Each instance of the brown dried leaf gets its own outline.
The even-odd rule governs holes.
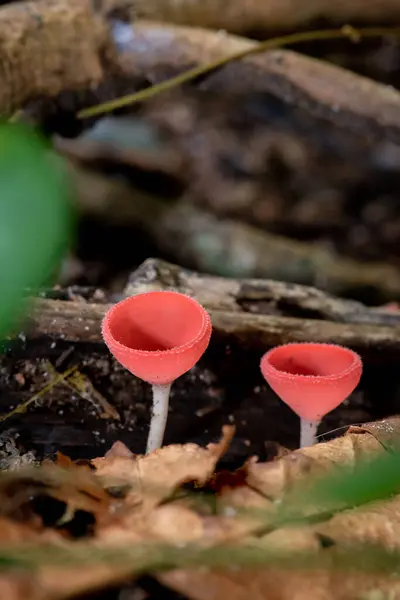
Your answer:
[[[225,539],[234,537],[239,538],[265,527],[265,515],[274,508],[273,503],[262,494],[248,486],[246,482],[246,472],[244,468],[238,471],[243,472],[244,478],[241,484],[239,479],[239,485],[233,478],[232,485],[224,485],[220,490],[217,497],[217,508],[220,522],[225,530]]]
[[[256,570],[220,571],[206,571],[202,570],[176,570],[158,576],[158,579],[178,592],[187,596],[192,600],[210,600],[210,598],[229,598],[229,600],[292,600],[354,600],[364,598],[367,593],[376,590],[382,592],[384,598],[397,598],[400,593],[400,579],[357,573],[332,572],[328,570],[300,572],[274,569]]]
[[[375,437],[382,445],[386,450],[390,451],[398,448],[400,441],[400,416],[394,416],[387,419],[363,424],[362,426],[352,426],[349,428],[349,432],[354,433],[369,433]]]
[[[42,590],[43,595],[38,598],[30,596],[22,596],[16,597],[16,600],[58,600],[74,598],[88,591],[96,591],[112,584],[117,584],[128,579],[131,570],[127,564],[120,566],[115,563],[109,564],[102,562],[101,565],[86,565],[82,568],[49,567],[41,569],[37,575],[35,588],[38,588]]]
[[[81,510],[93,514],[98,522],[107,522],[109,519],[110,498],[106,491],[99,485],[99,483],[90,471],[88,467],[72,465],[66,470],[69,475],[73,474],[73,482],[70,478],[67,482],[61,483],[56,487],[49,488],[46,493],[54,498],[66,503],[67,507],[66,512],[72,516],[76,510]]]
[[[38,587],[34,577],[30,574],[20,575],[22,574],[17,574],[13,575],[0,575],[0,597],[5,600],[45,600],[46,597],[43,595],[42,590]]]
[[[155,508],[147,519],[143,521],[140,530],[147,539],[155,539],[164,541],[168,543],[178,543],[198,541],[205,537],[205,523],[202,517],[182,504],[176,503],[172,503]]]
[[[139,508],[142,514],[148,513],[162,501],[170,496],[180,485],[190,482],[201,485],[205,483],[212,475],[219,459],[226,450],[234,434],[234,427],[226,426],[223,430],[223,436],[219,444],[211,444],[206,448],[202,448],[196,444],[172,445],[161,448],[147,455],[130,458],[118,456],[96,459],[91,462],[95,466],[97,476],[103,479],[106,486],[130,486],[126,499],[127,504]]]
[[[316,571],[281,570],[269,568],[261,570],[212,571],[177,570],[157,576],[163,583],[194,600],[225,597],[236,600],[245,600],[250,595],[257,600],[306,600],[310,598],[325,600],[352,600],[377,591],[395,598],[400,592],[400,579],[361,572],[336,571],[329,568]],[[260,493],[275,500],[291,489],[296,480],[326,471],[332,466],[346,464],[354,467],[358,460],[395,446],[398,436],[396,425],[400,420],[394,418],[392,427],[391,420],[369,424],[364,428],[352,428],[348,434],[333,441],[297,451],[274,462],[261,464],[251,460],[247,466],[247,481],[255,495],[249,495],[249,487],[240,487],[224,490],[222,497],[225,502],[246,506],[259,505]],[[322,553],[330,559],[329,550],[324,549],[324,539],[335,548],[337,544],[377,544],[389,550],[400,549],[400,496],[338,513],[324,523],[299,527],[284,527],[266,534],[258,541],[269,550],[285,551],[301,550]],[[251,539],[248,534],[255,530],[250,527],[243,529],[242,541]],[[257,528],[257,521],[251,524]]]
[[[38,537],[38,530],[27,524],[17,522],[5,517],[0,517],[0,544],[3,545],[29,541]]]
[[[374,503],[336,514],[330,520],[325,523],[316,526],[312,529],[318,533],[326,536],[336,543],[363,543],[378,544],[389,550],[400,549],[400,496],[395,496],[393,499]]]
[[[317,534],[312,528],[305,526],[292,526],[290,527],[284,527],[275,530],[265,535],[259,539],[260,543],[269,551],[276,550],[277,552],[294,551],[310,551],[317,552],[321,550],[321,542]]]
[[[104,458],[108,459],[118,457],[132,458],[134,455],[124,443],[118,440],[112,446],[105,454]]]
[[[367,431],[362,430],[358,433],[349,433],[341,437],[328,442],[301,449],[287,455],[276,461],[268,463],[260,463],[253,461],[248,463],[248,474],[247,481],[248,485],[271,499],[277,498],[289,490],[296,481],[312,475],[317,475],[326,471],[336,465],[342,465],[355,466],[360,458],[385,451],[380,442]]]
[[[56,464],[61,467],[66,468],[70,468],[73,464],[73,462],[70,457],[67,456],[58,451],[56,455]]]
[[[265,514],[274,509],[274,500],[289,491],[297,480],[342,464],[355,465],[359,458],[385,452],[385,448],[372,431],[381,431],[378,423],[368,425],[331,442],[300,450],[270,463],[263,464],[252,461],[234,473],[220,473],[214,477],[215,464],[226,449],[233,434],[233,428],[225,428],[222,442],[203,448],[193,444],[167,446],[147,456],[131,456],[123,444],[117,443],[104,458],[92,460],[97,472],[93,475],[88,469],[71,465],[61,471],[74,475],[74,481],[56,480],[57,467],[44,469],[46,475],[39,479],[52,494],[72,494],[70,505],[75,506],[86,493],[92,502],[97,501],[114,515],[114,520],[101,519],[89,546],[98,549],[120,548],[143,542],[186,544],[194,543],[202,548],[228,541],[230,546],[255,543],[271,551],[304,550],[326,558],[326,569],[304,571],[281,568],[212,570],[176,570],[158,575],[159,580],[194,600],[214,598],[269,600],[358,600],[364,594],[378,590],[384,593],[400,594],[400,578],[331,570],[334,549],[353,542],[370,543],[377,542],[387,549],[400,548],[400,497],[338,513],[326,522],[309,525],[279,528],[260,537],[266,522]],[[122,581],[128,577],[132,566],[126,563],[62,568],[45,565],[32,576],[33,586],[20,585],[11,577],[0,581],[0,596],[14,600],[59,600]],[[164,503],[177,488],[185,482],[193,482],[214,491],[216,512],[196,501],[196,493]],[[24,541],[24,525],[0,520],[0,542],[2,531],[6,543]],[[102,494],[107,495],[101,484],[127,486],[130,491],[125,497],[113,500],[113,505],[102,503]],[[263,509],[264,520],[260,521],[256,513],[244,514],[241,509]],[[39,542],[44,536],[32,530]],[[327,539],[332,547],[321,544]]]
[[[98,522],[107,522],[110,518],[109,513],[110,497],[87,467],[80,467],[71,463],[67,468],[61,468],[57,465],[47,463],[39,469],[22,469],[4,474],[0,481],[0,516],[27,523],[36,528],[42,520],[35,511],[32,501],[39,498],[54,498],[66,504],[65,515],[73,516],[76,510],[80,510],[92,513]],[[67,463],[67,457],[63,457],[60,461]]]

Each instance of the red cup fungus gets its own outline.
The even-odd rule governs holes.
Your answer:
[[[170,387],[175,380],[188,371],[197,363],[209,344],[212,328],[210,317],[206,311],[198,302],[186,295],[170,291],[155,291],[132,296],[116,304],[107,312],[102,325],[103,338],[109,349],[118,362],[133,374],[153,386],[153,411],[147,447],[147,453],[161,446],[167,418]]]
[[[347,348],[341,346],[321,343],[294,343],[275,347],[263,356],[260,365],[263,376],[274,391],[301,419],[301,447],[314,443],[316,431],[322,417],[341,404],[354,390],[358,385],[362,372],[362,363],[359,355]]]

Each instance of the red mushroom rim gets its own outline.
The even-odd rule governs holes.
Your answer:
[[[314,378],[320,378],[325,380],[334,382],[339,380],[349,374],[355,369],[362,366],[362,361],[360,356],[355,352],[349,348],[336,344],[312,342],[309,343],[293,342],[283,345],[277,346],[268,351],[261,359],[261,364],[267,364],[267,368],[279,375],[283,375],[289,379],[295,379],[310,380]],[[285,348],[295,347],[297,346],[314,346],[316,349],[321,348],[329,348],[336,349],[349,355],[348,356],[352,358],[351,364],[345,369],[337,373],[330,375],[315,375],[295,374],[278,369],[269,361],[270,357],[276,352]]]
[[[111,339],[114,345],[126,352],[137,354],[144,356],[149,356],[157,354],[162,355],[167,355],[184,353],[191,348],[203,338],[210,327],[210,331],[209,338],[211,335],[211,317],[201,304],[188,295],[177,292],[166,290],[157,290],[157,293],[163,293],[174,294],[181,297],[184,296],[201,315],[201,325],[198,334],[191,340],[182,345],[170,349],[153,351],[130,348],[116,340],[112,334],[109,323],[112,319],[113,315],[122,305],[133,301],[137,297],[142,297],[154,294],[154,292],[148,292],[129,297],[121,301],[108,310],[102,322],[102,331],[103,337]]]

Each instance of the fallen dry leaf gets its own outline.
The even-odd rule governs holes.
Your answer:
[[[280,498],[284,493],[289,491],[293,485],[301,479],[322,473],[337,465],[355,466],[360,459],[385,452],[385,449],[375,436],[366,429],[360,428],[356,434],[353,430],[345,435],[328,442],[297,450],[284,456],[280,459],[269,463],[260,463],[254,460],[247,463],[248,472],[247,481],[248,485],[270,499]]]
[[[136,547],[149,549],[151,544],[170,544],[175,549],[193,547],[209,551],[218,546],[238,549],[254,545],[266,552],[308,551],[313,557],[324,558],[323,567],[302,571],[293,567],[283,568],[239,569],[232,563],[232,569],[176,569],[156,575],[161,581],[192,600],[216,598],[270,600],[361,600],[362,594],[378,592],[400,594],[400,579],[378,574],[331,570],[336,550],[354,543],[378,543],[387,550],[400,549],[400,496],[321,517],[319,522],[275,528],[269,516],[288,492],[292,493],[296,482],[343,464],[355,466],[360,458],[383,454],[396,445],[398,437],[395,419],[392,426],[390,420],[352,429],[341,438],[288,454],[270,463],[259,463],[255,458],[233,473],[225,471],[214,473],[217,463],[233,436],[233,428],[226,428],[220,443],[203,448],[193,444],[167,446],[146,456],[134,456],[123,444],[117,443],[105,457],[93,460],[95,471],[77,465],[60,455],[57,461],[64,466],[40,467],[33,478],[13,474],[14,487],[0,482],[0,497],[8,489],[8,500],[13,500],[13,494],[41,489],[56,499],[59,495],[74,509],[86,507],[97,519],[93,535],[81,545],[52,528],[34,528],[30,522],[16,522],[6,513],[0,519],[0,541],[13,546],[32,540],[40,545],[45,541],[69,550],[74,556],[79,549],[115,552],[120,556]],[[31,587],[22,579],[21,585],[12,574],[0,581],[0,592],[7,590],[1,597],[17,600],[61,600],[125,581],[131,575],[136,559],[126,560],[61,566],[45,562],[32,573]],[[191,492],[181,487],[186,483],[195,484]]]
[[[51,513],[49,502],[53,499],[59,501],[60,505],[58,518],[65,523],[73,518],[76,511],[83,511],[91,515],[99,522],[107,522],[110,518],[109,509],[110,497],[87,467],[79,467],[71,463],[66,468],[55,465],[44,464],[41,468],[22,469],[4,473],[0,479],[0,516],[22,522],[28,522],[37,529],[42,522],[42,515],[47,505]],[[64,514],[62,510],[62,504],[65,504]],[[66,463],[66,457],[61,460]],[[56,515],[53,520],[57,521]]]
[[[206,570],[176,570],[158,575],[159,581],[194,600],[228,597],[235,600],[245,600],[249,597],[258,600],[350,600],[361,598],[367,593],[377,591],[385,597],[397,598],[400,593],[400,578],[387,578],[375,574],[326,570],[300,572],[296,569],[282,570],[269,568],[260,570]],[[351,429],[346,435],[333,441],[300,450],[271,463],[259,463],[254,460],[248,463],[247,483],[255,490],[271,499],[281,498],[299,480],[326,471],[332,466],[346,464],[354,467],[360,458],[375,455],[397,446],[400,437],[398,426],[400,421],[396,416],[392,424],[390,419]],[[257,540],[268,550],[287,551],[301,550],[318,553],[327,552],[326,547],[354,543],[377,544],[389,550],[400,548],[400,497],[396,496],[392,499],[369,504],[339,513],[322,523],[297,527],[283,527],[270,532]]]
[[[116,441],[112,446],[106,453],[104,457],[104,458],[108,459],[116,457],[119,457],[132,458],[134,455],[124,443],[120,441]]]
[[[400,579],[357,573],[348,573],[324,571],[314,571],[300,572],[275,569],[222,571],[209,571],[202,570],[178,570],[162,574],[158,577],[161,582],[193,600],[204,600],[228,598],[232,600],[296,600],[361,600],[367,592],[377,590],[383,594],[380,598],[390,598],[397,599],[400,592]]]
[[[242,485],[241,487],[229,488],[224,488],[218,498],[218,505],[217,503],[220,525],[224,526],[226,530],[225,538],[238,538],[242,537],[246,534],[252,534],[265,527],[266,516],[268,512],[274,510],[274,506],[272,502],[261,494],[247,485]],[[260,512],[262,517],[258,516]]]
[[[72,467],[74,463],[73,462],[69,457],[60,452],[56,452],[56,464],[61,467],[66,468]]]
[[[368,433],[375,437],[382,445],[387,450],[391,450],[398,449],[400,438],[400,416],[394,416],[389,418],[378,421],[366,423],[360,426],[351,426],[349,429],[349,433]]]
[[[336,514],[325,523],[315,526],[314,531],[329,537],[334,543],[363,543],[378,544],[389,550],[400,549],[400,496],[395,496],[393,499],[372,503]]]
[[[218,460],[226,450],[234,434],[234,427],[226,426],[223,430],[222,440],[217,444],[211,444],[205,449],[195,444],[173,445],[163,447],[145,456],[126,457],[116,456],[95,459],[91,462],[95,466],[97,476],[101,479],[106,487],[121,487],[128,486],[129,490],[126,496],[126,503],[138,510],[142,517],[149,512],[163,500],[167,499],[180,486],[185,483],[205,484],[213,474]]]
[[[202,540],[205,536],[205,522],[203,518],[192,510],[179,503],[173,503],[158,507],[152,512],[150,517],[143,524],[142,530],[144,535],[150,539],[162,540],[170,543],[172,539],[174,543],[190,542]]]
[[[0,598],[7,600],[46,600],[46,596],[42,592],[36,584],[35,578],[28,574],[23,575],[19,574],[12,575],[8,574],[0,576]]]
[[[38,528],[34,528],[31,524],[20,523],[5,517],[0,517],[0,545],[19,543],[20,542],[26,542],[38,538]]]

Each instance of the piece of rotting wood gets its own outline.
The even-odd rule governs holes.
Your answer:
[[[394,141],[400,141],[400,93],[391,86],[384,85],[322,60],[318,60],[290,50],[279,49],[260,52],[232,62],[210,74],[201,78],[200,87],[205,90],[235,93],[267,92],[279,98],[288,104],[303,108],[313,115],[367,136],[389,137]],[[219,31],[143,21],[133,21],[130,34],[128,25],[124,30],[124,41],[119,57],[120,66],[125,74],[135,78],[146,78],[155,83],[166,78],[165,72],[169,72],[169,77],[190,68],[211,63],[242,52],[256,51],[258,43],[253,40]]]
[[[104,78],[104,68],[113,52],[107,24],[100,13],[95,13],[91,0],[39,0],[30,2],[18,2],[0,7],[0,114],[10,114],[30,100],[40,97],[54,97],[63,91],[90,89],[99,84]]]
[[[226,280],[222,278],[202,276],[159,261],[147,261],[131,278],[125,293],[132,294],[157,289],[176,289],[192,295],[210,311],[216,337],[260,348],[291,342],[312,341],[336,343],[349,346],[366,355],[373,355],[384,351],[390,354],[400,352],[400,321],[398,316],[388,314],[383,310],[369,309],[359,303],[336,299],[315,289],[278,282],[266,281]],[[101,321],[109,305],[51,300],[35,300],[25,332],[28,343],[33,345],[37,356],[45,355],[48,350],[48,340],[70,344],[95,344],[97,349],[106,350],[101,338]],[[303,311],[307,318],[288,316],[292,312],[299,314]],[[309,318],[312,313],[318,318]]]
[[[253,31],[265,31],[293,29],[309,25],[317,20],[329,23],[340,24],[349,22],[366,23],[372,23],[393,22],[400,19],[400,7],[397,0],[341,0],[331,3],[321,0],[288,0],[283,3],[279,0],[230,0],[228,4],[223,0],[132,0],[132,10],[135,15],[160,21],[164,20],[178,24],[197,26],[226,30],[237,33]]]

